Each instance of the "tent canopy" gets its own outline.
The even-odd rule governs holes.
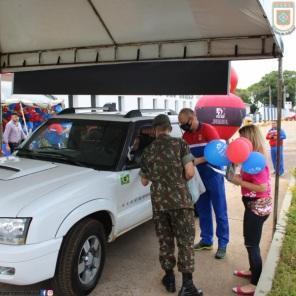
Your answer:
[[[116,0],[1,0],[0,5],[0,51],[1,57],[0,68],[2,72],[13,72],[47,68],[55,68],[103,63],[197,59],[232,59],[269,58],[281,56],[282,51],[278,37],[274,33],[271,27],[271,1],[260,0]]]
[[[5,105],[13,104],[22,103],[28,106],[54,106],[58,104],[62,104],[65,102],[61,99],[54,98],[51,96],[41,95],[35,96],[37,95],[11,95],[10,97],[5,100],[2,100],[1,104],[7,104]]]

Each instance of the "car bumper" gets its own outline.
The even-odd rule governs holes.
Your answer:
[[[60,247],[62,242],[62,238],[59,238],[36,244],[26,245],[6,245],[0,244],[0,271],[3,271],[4,268],[9,268],[12,270],[11,274],[6,274],[0,273],[0,282],[5,283],[19,285],[27,285],[39,282],[53,277],[55,273],[56,264]]]

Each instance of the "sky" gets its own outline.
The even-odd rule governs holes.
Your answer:
[[[231,63],[233,67],[236,71],[238,76],[238,88],[246,88],[254,83],[259,82],[262,77],[269,72],[278,70],[278,59],[266,59],[262,60],[256,60],[238,61],[234,61]],[[282,36],[284,45],[283,70],[291,70],[296,71],[296,30],[289,35]]]

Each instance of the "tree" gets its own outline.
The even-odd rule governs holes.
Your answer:
[[[236,89],[235,94],[241,98],[244,102],[250,104],[252,103],[251,98],[251,94],[249,90],[247,89]]]
[[[278,90],[277,92],[278,86],[278,71],[272,71],[264,76],[259,82],[252,85],[246,89],[238,91],[242,94],[242,98],[246,103],[244,96],[246,95],[253,98],[255,105],[259,102],[265,105],[269,105],[269,87],[271,90],[271,101],[272,105],[276,106],[277,104]],[[283,74],[286,97],[286,101],[291,101],[294,107],[296,104],[296,71],[284,71]]]
[[[250,113],[252,114],[257,113],[255,112],[259,109],[258,108],[255,104],[251,104],[250,107]]]

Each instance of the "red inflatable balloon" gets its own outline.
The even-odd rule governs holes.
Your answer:
[[[229,95],[208,95],[200,97],[195,107],[195,109],[198,119],[202,122],[209,123],[215,127],[219,134],[220,138],[227,140],[239,129],[246,114],[245,104],[239,97],[234,95],[230,93]]]
[[[251,153],[249,144],[246,141],[239,138],[229,144],[226,151],[227,158],[233,163],[237,164],[242,163],[246,160],[247,160],[250,154]]]
[[[250,152],[254,151],[253,150],[253,146],[250,140],[244,137],[239,137],[241,138],[237,138],[247,143],[249,147]]]
[[[235,72],[234,68],[231,67],[230,76],[230,92],[233,93],[235,92],[238,82],[238,77],[236,71]]]
[[[48,128],[48,130],[56,132],[58,134],[62,134],[63,130],[63,128],[61,124],[57,123],[55,123],[51,124]]]

